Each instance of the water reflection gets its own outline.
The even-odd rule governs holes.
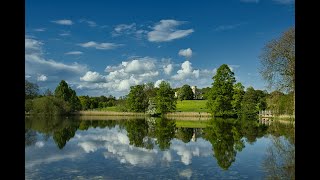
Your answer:
[[[255,159],[255,155],[266,156],[261,164],[272,180],[276,175],[288,177],[288,173],[294,171],[294,161],[288,161],[294,159],[294,134],[292,137],[292,127],[277,125],[266,126],[256,121],[218,118],[208,121],[206,128],[193,128],[177,127],[175,121],[162,118],[153,118],[122,120],[82,120],[78,118],[54,117],[43,117],[26,117],[25,123],[26,173],[32,171],[31,167],[42,165],[48,168],[56,163],[61,162],[58,169],[68,168],[74,164],[66,163],[70,160],[86,170],[95,163],[101,164],[95,168],[109,168],[111,174],[114,169],[123,169],[125,164],[133,167],[154,168],[155,172],[168,171],[168,167],[174,168],[177,177],[204,179],[199,175],[220,173],[218,177],[233,176],[239,166],[235,162],[247,163],[246,160],[238,160],[236,155],[242,153],[246,159]],[[272,143],[268,150],[253,155],[247,152],[243,152],[246,146],[252,146],[264,136]],[[253,172],[252,178],[261,176],[261,171]],[[279,161],[279,157],[282,153],[288,156]],[[133,169],[126,169],[125,173]],[[269,139],[268,133],[272,135]],[[277,149],[285,151],[281,152]],[[108,172],[104,169],[104,173]]]
[[[295,133],[293,124],[287,124],[275,123],[270,126],[269,131],[273,133],[274,136],[271,137],[272,143],[267,149],[267,154],[262,164],[263,167],[267,174],[266,179],[295,179]]]
[[[228,119],[216,118],[209,121],[208,127],[204,129],[204,134],[205,139],[211,143],[213,147],[213,155],[217,160],[219,166],[225,170],[227,170],[235,160],[238,151],[240,153],[245,146],[244,139],[251,144],[255,142],[258,137],[262,137],[266,132],[267,126],[258,123],[254,121],[240,120],[230,118]]]

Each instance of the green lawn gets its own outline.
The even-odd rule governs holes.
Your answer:
[[[182,100],[184,101],[177,100],[176,112],[208,112],[206,106],[206,104],[207,100]],[[121,111],[118,106],[111,106],[113,107],[101,108],[96,109],[94,110],[102,111],[106,111],[121,112]]]
[[[184,101],[177,100],[177,104],[176,109],[177,112],[208,112],[207,107],[206,109],[206,104],[207,100],[182,100]]]

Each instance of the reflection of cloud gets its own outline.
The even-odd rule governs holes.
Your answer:
[[[81,153],[79,152],[69,152],[71,153],[61,154],[56,154],[50,155],[47,157],[43,157],[36,159],[28,161],[25,162],[25,168],[31,168],[37,165],[46,164],[48,164],[54,162],[61,161],[67,159],[73,159],[79,157],[80,157]]]
[[[48,164],[55,162],[65,162],[71,159],[86,158],[86,154],[90,153],[95,156],[100,156],[100,152],[103,152],[104,157],[107,159],[113,159],[121,163],[134,166],[154,166],[158,164],[164,163],[168,165],[172,162],[179,160],[184,164],[187,165],[191,164],[194,156],[212,156],[212,147],[210,143],[200,138],[195,142],[190,142],[186,144],[180,140],[176,139],[172,139],[172,144],[170,149],[166,151],[160,151],[156,144],[152,150],[131,145],[126,130],[122,129],[118,126],[113,127],[115,128],[90,128],[85,131],[77,131],[74,137],[69,141],[67,146],[62,150],[58,149],[52,140],[47,142],[44,147],[44,142],[38,141],[35,146],[26,148],[26,156],[25,165],[26,169],[33,168],[36,166]],[[186,170],[179,173],[182,177],[191,177],[192,173],[190,170]],[[152,142],[154,139],[150,138]]]
[[[170,151],[165,151],[163,154],[162,158],[164,161],[171,162],[172,161],[172,157]]]
[[[43,141],[39,141],[35,143],[35,146],[39,148],[42,148],[44,146],[44,142]]]
[[[180,176],[185,177],[189,179],[191,178],[192,174],[192,170],[190,169],[186,169],[180,172],[179,173]]]
[[[175,151],[176,151],[179,156],[181,156],[181,162],[187,165],[191,164],[193,155],[194,156],[208,156],[212,155],[212,145],[208,142],[202,139],[197,140],[199,141],[194,142],[184,143],[180,140],[173,140],[172,143],[171,148]]]
[[[80,139],[78,140],[84,142],[79,142],[78,144],[86,153],[93,152],[101,148],[106,149],[106,151],[104,154],[105,158],[114,158],[118,159],[120,163],[127,163],[133,165],[137,165],[144,166],[149,165],[154,163],[156,159],[156,155],[158,152],[156,149],[150,150],[143,148],[139,148],[129,144],[129,141],[126,130],[121,130],[117,127],[112,129],[95,129],[96,134],[91,134],[79,136],[75,136]]]
[[[90,142],[84,142],[77,144],[84,149],[83,150],[87,153],[91,152],[95,152],[97,149],[97,147],[94,143]]]

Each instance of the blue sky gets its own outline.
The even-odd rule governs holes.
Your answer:
[[[48,89],[53,90],[63,78],[80,95],[98,96],[103,95],[123,96],[129,92],[130,86],[150,82],[157,84],[163,80],[169,81],[172,87],[179,87],[185,84],[195,85],[201,88],[211,86],[216,69],[223,64],[228,64],[235,73],[236,79],[246,87],[252,86],[256,89],[266,89],[265,83],[261,78],[258,68],[260,67],[259,59],[262,49],[267,42],[280,36],[282,32],[295,25],[295,17],[294,0],[257,0],[201,1],[182,0],[170,1],[149,1],[143,0],[135,1],[123,0],[111,1],[92,0],[88,1],[36,0],[26,0],[25,31],[25,71],[26,79],[39,85],[41,91]]]

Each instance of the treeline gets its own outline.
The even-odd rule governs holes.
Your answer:
[[[39,113],[52,114],[56,114],[60,115],[64,114],[68,114],[75,111],[92,109],[109,107],[117,105],[116,98],[112,96],[107,97],[103,96],[97,97],[81,96],[77,96],[76,92],[68,85],[66,81],[62,80],[56,88],[53,93],[49,90],[47,90],[42,94],[39,93],[39,89],[38,85],[25,80],[25,111],[27,112],[39,114]]]
[[[88,95],[86,96],[78,96],[79,99],[81,104],[82,110],[86,110],[99,108],[103,108],[115,106],[117,103],[117,102],[116,98],[110,95],[109,97],[103,96],[104,95],[97,97],[89,97]]]

